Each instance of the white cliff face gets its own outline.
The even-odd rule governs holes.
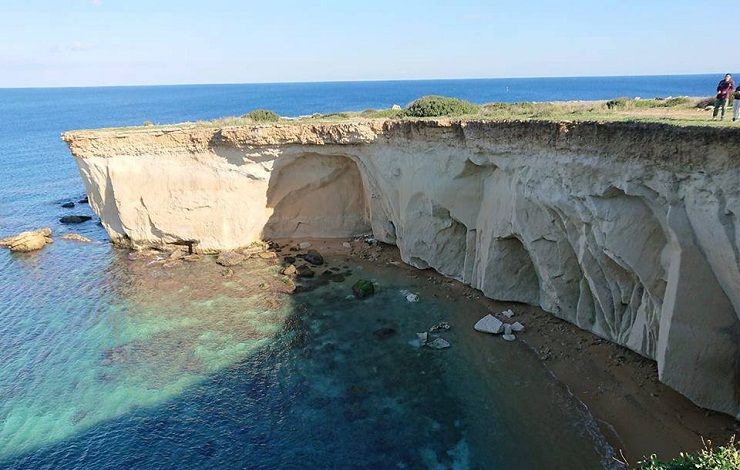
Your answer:
[[[373,122],[211,129],[199,127],[170,129],[74,132],[64,136],[78,162],[92,205],[113,240],[138,247],[193,240],[202,251],[241,247],[261,238],[343,237],[371,231],[378,240],[398,245],[403,260],[419,268],[431,268],[481,290],[488,297],[531,304],[657,361],[661,380],[703,406],[740,417],[740,133],[733,130],[679,128],[659,125],[455,122],[445,121]]]

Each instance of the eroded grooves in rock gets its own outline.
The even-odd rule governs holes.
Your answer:
[[[138,247],[195,240],[199,250],[229,250],[262,238],[343,237],[371,231],[377,240],[398,245],[404,261],[420,268],[431,268],[476,287],[489,297],[532,304],[657,361],[661,380],[703,406],[739,416],[740,262],[740,134],[735,130],[618,123],[604,124],[450,122],[442,121],[378,121],[223,128],[189,127],[71,132],[64,136],[77,160],[94,210],[114,241]]]

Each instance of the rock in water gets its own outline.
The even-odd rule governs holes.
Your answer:
[[[359,280],[352,286],[352,290],[356,298],[364,298],[370,296],[374,294],[374,286],[372,282],[368,280]]]
[[[246,257],[243,255],[234,251],[226,251],[221,253],[220,253],[216,261],[216,263],[222,266],[229,267],[238,265],[245,261]]]
[[[73,202],[68,202],[61,205],[62,208],[73,208],[75,207],[75,203]]]
[[[449,323],[442,321],[432,326],[429,330],[431,332],[443,331],[451,329]]]
[[[478,321],[474,326],[474,330],[481,332],[493,334],[500,334],[503,330],[503,324],[501,321],[489,314]]]
[[[512,331],[516,332],[520,332],[525,330],[524,325],[519,322],[516,322],[511,325],[511,327]]]
[[[382,339],[387,339],[396,334],[396,330],[392,328],[388,327],[384,327],[374,331],[373,333],[377,338]]]
[[[64,224],[77,224],[85,222],[91,220],[92,218],[91,216],[79,215],[70,215],[68,216],[64,216],[59,219],[60,222]]]
[[[63,239],[68,240],[82,242],[88,243],[92,241],[92,240],[86,237],[76,233],[67,233],[62,236]]]
[[[508,324],[507,323],[504,327],[504,334],[502,338],[507,341],[513,341],[517,338],[513,335],[512,330],[512,325]]]
[[[442,338],[437,338],[430,342],[427,342],[426,345],[427,346],[433,349],[445,349],[450,347],[450,343],[445,340]]]
[[[51,228],[43,228],[38,230],[23,232],[15,236],[2,239],[0,239],[0,246],[7,246],[11,251],[18,252],[28,252],[42,249],[46,244],[54,242],[51,238],[52,232]]]
[[[312,269],[305,265],[302,265],[297,267],[297,273],[298,277],[305,278],[310,278],[314,277],[315,273]]]
[[[418,333],[416,334],[418,342],[420,346],[423,346],[427,344],[428,338],[429,336],[427,332],[421,332],[423,333]]]
[[[415,303],[419,301],[419,296],[415,294],[411,293],[410,293],[406,295],[406,300],[411,303]]]
[[[85,197],[79,200],[78,203],[81,204],[87,204],[89,203],[89,199],[88,196],[85,196]]]
[[[322,255],[315,250],[309,250],[305,256],[304,257],[305,261],[313,265],[322,265],[324,262]]]

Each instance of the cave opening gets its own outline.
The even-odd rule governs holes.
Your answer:
[[[357,163],[348,156],[310,153],[287,160],[274,168],[268,184],[267,195],[267,207],[273,211],[263,229],[263,238],[343,238],[366,233],[371,230],[363,180]]]

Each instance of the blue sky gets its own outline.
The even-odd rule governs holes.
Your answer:
[[[2,0],[0,7],[0,87],[269,82],[390,79],[722,73],[740,68],[740,41],[732,33],[740,7],[737,3],[696,0],[523,0],[484,1],[386,0],[365,1],[309,0]],[[720,25],[721,18],[727,18],[726,29]]]

